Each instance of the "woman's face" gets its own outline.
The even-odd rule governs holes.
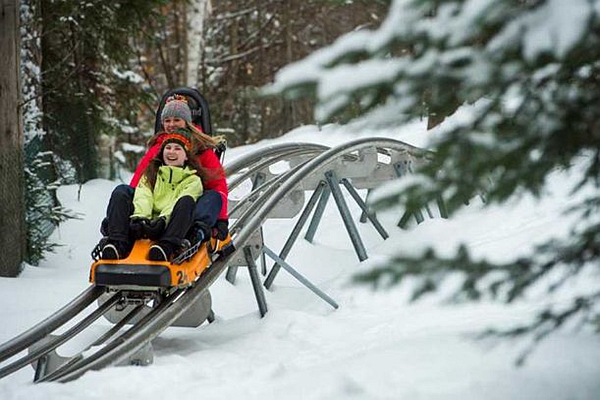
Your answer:
[[[167,117],[162,121],[163,127],[166,132],[173,132],[177,129],[181,129],[186,127],[186,123],[183,119],[176,117]]]
[[[163,153],[163,161],[165,165],[174,166],[183,166],[185,162],[188,158],[186,153],[184,147],[177,143],[168,143],[164,146]]]

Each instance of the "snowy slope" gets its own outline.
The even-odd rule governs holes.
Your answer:
[[[523,340],[495,343],[473,339],[484,328],[517,323],[529,317],[549,299],[542,290],[511,306],[485,301],[475,304],[450,304],[444,301],[444,292],[415,303],[408,303],[411,281],[387,290],[377,291],[348,283],[352,275],[398,251],[413,252],[433,242],[440,251],[451,251],[461,242],[466,242],[474,254],[504,261],[530,249],[535,241],[567,233],[565,219],[557,216],[572,200],[568,197],[567,176],[559,171],[550,178],[547,195],[540,201],[525,197],[505,206],[482,210],[477,201],[451,220],[430,219],[406,232],[394,227],[400,215],[392,212],[379,216],[392,237],[383,242],[369,225],[360,226],[370,258],[359,264],[335,207],[329,207],[313,245],[300,240],[287,260],[339,303],[341,308],[335,310],[281,270],[271,291],[266,293],[269,311],[265,318],[260,319],[247,272],[241,268],[234,287],[222,277],[211,288],[217,322],[196,329],[170,328],[154,341],[155,363],[148,367],[116,367],[88,374],[68,384],[31,384],[33,372],[29,367],[0,381],[0,399],[223,399],[535,399],[597,399],[600,392],[600,350],[598,335],[569,327],[539,345],[523,367],[515,368],[514,361],[529,342]],[[64,245],[38,267],[27,267],[18,279],[0,278],[0,342],[6,341],[47,316],[88,286],[89,252],[99,238],[98,227],[115,182],[96,180],[82,186],[79,201],[77,186],[61,187],[59,198],[68,207],[82,214],[82,219],[64,222],[54,237]],[[279,139],[227,151],[229,161],[257,147],[282,141],[314,142],[332,145],[375,133],[328,126],[300,128]],[[427,139],[422,123],[417,122],[394,131],[378,132],[423,147]],[[277,252],[284,240],[281,228],[291,229],[294,221],[270,221],[265,227],[267,244]],[[569,299],[572,293],[598,281],[596,276],[571,284],[551,300]],[[67,355],[90,339],[83,336],[60,353]],[[92,327],[98,333],[110,325],[105,320]],[[450,280],[445,286],[447,295],[454,283]]]

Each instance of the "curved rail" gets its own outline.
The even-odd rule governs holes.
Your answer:
[[[324,151],[330,148],[329,147],[321,145],[306,143],[284,143],[261,148],[257,150],[243,155],[235,160],[230,164],[225,167],[228,176],[233,175],[256,162],[266,158],[276,157],[282,154],[291,152],[292,153],[299,150],[314,151]]]
[[[226,257],[220,258],[213,262],[210,268],[201,275],[192,287],[185,289],[180,289],[165,299],[153,310],[123,334],[89,357],[79,361],[67,369],[40,380],[40,382],[47,381],[53,381],[66,382],[77,378],[90,370],[98,370],[113,364],[117,364],[138,351],[148,342],[156,337],[176,320],[202,296],[202,292],[208,288],[217,278],[227,266],[227,261],[234,253]]]
[[[251,203],[242,214],[239,218],[244,220],[249,214],[265,201],[278,186],[301,166],[305,164],[308,160],[307,160],[283,173],[272,178],[256,188],[251,192],[249,193],[232,208],[230,215],[235,216],[238,212],[238,210],[244,207],[247,203]]]
[[[201,275],[192,287],[168,297],[155,309],[123,334],[89,357],[77,361],[39,380],[38,382],[54,381],[65,382],[75,379],[90,370],[97,370],[113,364],[118,363],[136,352],[166,329],[192,305],[199,299],[203,291],[209,287],[227,267],[227,260],[236,253],[232,253],[227,257],[217,259],[205,273]],[[267,153],[277,158],[283,153],[287,154],[294,153],[289,146],[278,146],[270,148]],[[241,169],[257,162],[256,153],[249,157],[245,157],[245,162],[236,164]],[[235,222],[230,229],[235,232],[238,225],[244,225],[245,219],[250,218],[252,214],[247,212]],[[273,189],[260,196],[261,200],[258,204],[264,203],[264,198],[269,196]],[[234,241],[236,248],[241,248],[244,244],[235,237]],[[282,179],[289,175],[289,171],[280,178]],[[299,166],[290,171],[296,171]]]
[[[267,200],[283,183],[288,178],[307,162],[304,162],[276,177],[257,188],[249,194],[241,201],[236,205],[232,211],[232,215],[236,213],[238,209],[245,205],[246,202],[251,202],[249,206],[245,209],[239,218],[238,222],[235,226],[231,228],[231,232],[236,232],[244,225],[244,221],[250,217],[258,208],[264,204]]]
[[[55,381],[64,382],[72,380],[82,375],[89,370],[97,370],[114,363],[117,363],[136,351],[144,345],[147,341],[151,340],[169,325],[165,326],[153,336],[149,334],[144,337],[146,338],[138,347],[136,339],[139,335],[139,332],[146,332],[147,326],[151,325],[154,320],[154,325],[163,321],[165,316],[170,314],[166,312],[170,309],[187,289],[178,289],[138,322],[118,337],[88,357],[83,358],[71,365],[57,370],[37,382]],[[122,352],[125,346],[129,347],[134,346],[135,348],[129,352]],[[174,318],[178,318],[179,314]],[[172,319],[171,323],[176,319]]]
[[[269,210],[289,192],[294,190],[305,178],[334,160],[361,149],[375,146],[409,152],[417,157],[425,157],[427,152],[401,142],[390,139],[362,139],[324,152],[314,159],[295,167],[283,174],[256,199],[251,210],[247,212],[232,225],[232,231],[235,232],[234,241],[237,251],[227,257],[216,260],[206,272],[199,277],[194,286],[175,296],[169,296],[174,301],[165,302],[119,338],[110,343],[107,347],[91,357],[87,360],[83,360],[68,371],[52,379],[63,382],[75,379],[87,371],[100,369],[123,360],[140,349],[149,341],[157,336],[180,316],[201,296],[203,290],[208,288],[226,268],[228,259],[242,249],[252,234],[268,216]]]
[[[154,309],[120,336],[114,339],[92,355],[65,366],[42,378],[38,382],[54,381],[65,382],[75,379],[90,370],[98,370],[113,364],[117,364],[134,354],[172,324],[190,307],[202,296],[203,291],[207,289],[227,266],[227,261],[233,254],[215,260],[207,271],[206,270],[190,288],[180,289],[168,296]]]
[[[99,297],[103,293],[103,289],[98,287],[90,286],[70,302],[53,314],[27,331],[0,346],[0,363],[27,348],[70,320],[82,311]]]
[[[82,331],[107,312],[114,305],[120,300],[120,294],[117,293],[99,307],[93,312],[77,324],[62,335],[55,337],[38,349],[0,369],[0,378],[10,374],[22,368],[32,362],[38,359],[67,341]]]
[[[256,203],[257,197],[273,185],[275,185],[293,170],[308,161],[308,159],[302,159],[307,156],[315,156],[329,149],[327,146],[304,143],[290,143],[266,147],[247,154],[235,161],[233,166],[227,168],[228,174],[241,173],[228,183],[230,192],[232,191],[244,181],[251,178],[253,174],[265,169],[280,161],[296,161],[297,165],[290,170],[278,175],[272,176],[241,199],[231,201],[232,207],[229,212],[230,218],[243,218],[248,212],[246,210],[242,216],[237,215],[239,210],[244,208],[248,202],[254,204],[250,206],[253,210],[260,203]]]
[[[250,206],[232,225],[231,230],[234,234],[233,242],[238,250],[232,254],[219,258],[188,288],[175,290],[172,294],[164,298],[160,304],[126,331],[88,357],[73,360],[39,380],[64,382],[75,379],[90,370],[97,370],[122,361],[132,355],[157,336],[192,306],[227,267],[229,259],[250,242],[251,236],[267,218],[270,210],[285,196],[295,190],[308,177],[319,172],[330,163],[341,158],[348,159],[350,153],[373,147],[403,151],[419,158],[427,156],[427,152],[402,142],[390,139],[374,139],[370,138],[355,141],[329,150],[326,146],[293,143],[268,147],[247,155],[236,161],[227,169],[229,173],[236,173],[248,167],[255,172],[272,163],[291,156],[320,153],[314,158],[301,163],[273,179],[261,188],[261,193],[253,192],[254,200]],[[99,297],[104,288],[90,287],[71,302],[56,313],[20,336],[0,346],[0,362],[26,348],[72,318]],[[43,351],[37,351],[34,357],[38,357]],[[98,309],[93,315],[102,313]],[[54,348],[53,344],[48,346]]]
[[[296,170],[283,182],[271,192],[266,193],[268,197],[261,206],[254,210],[252,218],[238,232],[236,238],[239,242],[245,242],[252,234],[255,230],[259,228],[271,209],[289,192],[299,185],[303,179],[319,170],[334,160],[347,154],[365,148],[373,147],[390,148],[408,153],[419,158],[427,156],[428,152],[403,142],[391,139],[379,138],[365,138],[325,151],[314,159],[302,165]]]
[[[246,167],[246,171],[233,179],[229,184],[229,189],[232,190],[236,188],[242,182],[247,179],[252,175],[282,160],[288,160],[291,156],[295,157],[308,156],[323,153],[327,148],[319,150],[309,149],[299,149],[282,152],[274,156],[265,159],[260,156],[260,154],[257,154],[257,160],[249,161]]]

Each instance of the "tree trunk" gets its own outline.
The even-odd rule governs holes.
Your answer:
[[[264,13],[262,9],[262,5],[257,5],[257,12],[256,29],[258,33],[258,45],[260,46],[258,62],[258,73],[259,75],[258,80],[261,84],[267,75],[265,64],[266,55],[264,44],[265,44],[264,33],[262,26]],[[265,122],[267,117],[266,108],[267,103],[262,99],[257,99],[260,107],[260,116],[258,137],[263,139],[266,135],[265,128]]]
[[[211,4],[210,0],[193,0],[188,3],[186,15],[188,16],[187,25],[187,51],[186,86],[200,87],[200,82],[199,73],[204,44],[204,23],[210,14],[211,10]]]
[[[283,22],[285,25],[285,32],[284,30],[285,38],[286,64],[290,64],[293,60],[293,41],[292,37],[294,33],[292,25],[293,21],[293,16],[291,10],[293,6],[292,4],[285,4],[283,10]],[[294,101],[283,99],[283,133],[287,132],[294,128],[296,124],[296,118],[294,105]]]
[[[0,17],[0,56],[0,95],[0,201],[2,212],[2,220],[0,224],[0,248],[2,252],[0,259],[0,276],[15,276],[19,273],[24,256],[25,242],[24,200],[23,191],[24,186],[23,171],[23,147],[22,124],[19,103],[20,99],[19,48],[19,0],[2,0],[2,5]]]

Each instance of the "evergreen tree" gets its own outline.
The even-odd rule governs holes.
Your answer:
[[[321,120],[350,119],[358,112],[371,125],[396,125],[428,112],[440,120],[458,107],[469,107],[471,117],[440,126],[439,137],[433,145],[435,155],[402,190],[378,200],[374,205],[382,208],[400,203],[413,212],[442,196],[451,215],[463,207],[468,200],[484,192],[487,204],[502,203],[522,192],[542,196],[547,175],[557,169],[570,169],[576,164],[585,166],[573,192],[585,198],[571,212],[580,217],[568,240],[552,240],[540,246],[531,255],[500,265],[485,261],[474,261],[464,247],[452,258],[440,258],[431,250],[418,257],[397,256],[392,262],[361,275],[358,280],[365,282],[398,282],[409,275],[421,278],[415,297],[436,289],[441,277],[457,271],[465,276],[459,295],[474,300],[488,293],[508,303],[520,298],[535,284],[555,273],[561,277],[549,289],[554,290],[585,270],[600,266],[600,124],[600,2],[587,0],[564,1],[560,0],[394,0],[386,20],[379,29],[354,32],[282,71],[271,88],[271,92],[282,92],[291,98],[309,94],[317,98],[317,115]],[[567,307],[548,307],[529,323],[516,328],[495,333],[508,336],[530,333],[536,342],[576,316],[586,323],[598,324],[600,290],[579,293]]]
[[[144,27],[156,19],[162,18],[159,7],[168,3],[164,0],[147,1],[131,0],[94,3],[76,0],[64,0],[58,1],[40,0],[38,17],[41,22],[42,84],[44,129],[47,133],[44,137],[44,150],[52,151],[65,162],[55,167],[55,178],[65,178],[62,171],[75,170],[77,181],[82,182],[98,177],[99,167],[98,145],[101,134],[115,135],[132,133],[131,127],[137,125],[137,115],[144,104],[155,103],[154,99],[149,100],[147,86],[137,72],[132,70],[137,63],[138,50],[136,43]]]
[[[21,4],[21,76],[24,148],[24,197],[26,232],[24,261],[36,266],[47,251],[51,251],[56,245],[48,239],[58,223],[76,215],[60,206],[55,191],[61,184],[87,180],[97,176],[115,178],[114,158],[118,157],[114,143],[118,135],[131,142],[140,132],[137,128],[141,105],[156,103],[154,99],[150,100],[143,79],[133,70],[138,63],[134,46],[141,26],[150,19],[163,17],[154,9],[164,1],[142,2],[133,0],[94,5],[88,2],[62,0],[58,1],[24,0]],[[108,157],[107,171],[99,171],[99,156]]]
[[[50,235],[58,223],[71,216],[70,212],[57,205],[55,191],[59,186],[59,182],[49,181],[47,170],[53,162],[53,153],[41,151],[42,140],[45,133],[42,128],[41,98],[39,94],[41,90],[40,78],[39,27],[35,22],[35,2],[31,0],[22,0],[20,11],[21,33],[21,85],[23,101],[22,109],[23,115],[24,156],[25,202],[26,244],[24,261],[32,265],[37,265],[46,251],[50,251],[57,245],[48,240]]]
[[[285,65],[302,58],[321,46],[331,43],[336,37],[359,26],[376,26],[385,12],[385,5],[380,2],[361,0],[352,1],[296,0],[283,1],[263,0],[254,0],[242,2],[231,0],[214,2],[212,16],[206,25],[206,44],[200,88],[215,106],[211,110],[216,129],[226,130],[229,143],[236,145],[255,142],[264,138],[279,136],[300,125],[314,122],[312,102],[306,99],[299,101],[288,101],[278,98],[268,99],[259,97],[259,89],[273,79],[275,72]]]

